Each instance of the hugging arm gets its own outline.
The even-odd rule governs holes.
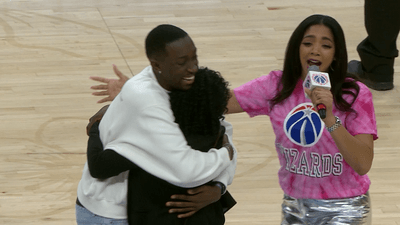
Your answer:
[[[230,90],[230,96],[227,107],[228,111],[227,110],[226,114],[231,114],[244,112],[244,111],[240,105],[237,99],[233,90]]]
[[[99,131],[98,129],[99,123],[98,121],[91,125],[88,135],[89,135],[87,150],[87,159],[88,163],[89,171],[92,177],[100,179],[106,179],[117,175],[125,171],[137,168],[137,165],[132,162],[124,157],[120,155],[113,150],[107,149],[103,151],[103,146],[99,136]]]
[[[225,206],[223,203],[224,212],[228,210],[236,204],[236,202],[231,195],[227,191],[225,192],[227,185],[231,184],[233,180],[236,168],[237,158],[237,152],[232,140],[233,131],[232,126],[228,121],[222,120],[221,123],[225,128],[225,134],[224,136],[228,138],[228,142],[230,143],[234,151],[233,158],[229,166],[217,177],[210,183],[193,189],[189,189],[187,195],[175,195],[171,196],[171,201],[167,202],[167,206],[171,207],[169,213],[178,213],[178,218],[183,218],[188,217],[192,215],[202,208],[212,203],[224,198]],[[224,186],[220,188],[218,183]]]

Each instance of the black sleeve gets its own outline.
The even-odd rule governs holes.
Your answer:
[[[104,179],[112,177],[117,175],[125,171],[133,169],[138,168],[137,165],[132,162],[119,154],[113,150],[107,149],[103,151],[103,146],[99,136],[99,129],[98,131],[99,122],[96,122],[91,128],[89,132],[89,137],[87,149],[87,159],[88,163],[89,171],[92,177],[100,179]]]
[[[226,129],[222,124],[220,127],[220,129],[219,134],[217,138],[216,142],[213,147],[216,148],[222,148],[224,135],[225,135]]]

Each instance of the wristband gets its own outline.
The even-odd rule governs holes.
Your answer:
[[[216,181],[215,182],[214,180],[213,185],[219,187],[221,190],[221,195],[223,195],[225,193],[226,189],[225,185],[223,183]]]

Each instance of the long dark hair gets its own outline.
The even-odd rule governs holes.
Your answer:
[[[180,127],[185,136],[190,135],[216,135],[219,133],[220,125],[220,119],[224,119],[223,115],[227,110],[227,103],[230,97],[230,94],[228,86],[229,85],[220,74],[219,72],[205,68],[199,68],[199,69],[195,76],[195,80],[192,87],[188,91],[176,90],[170,91],[170,96],[171,108],[175,117],[175,121]]]
[[[273,106],[280,103],[290,96],[295,88],[299,78],[301,77],[302,72],[302,68],[299,55],[300,47],[305,31],[311,26],[319,24],[323,25],[329,28],[334,36],[335,48],[335,59],[331,64],[328,71],[331,83],[331,90],[334,100],[335,106],[341,111],[352,112],[351,107],[359,93],[359,87],[356,83],[357,78],[347,73],[347,61],[348,61],[346,45],[344,34],[342,29],[338,22],[333,18],[329,16],[316,14],[310,16],[300,23],[291,36],[286,49],[283,71],[281,82],[279,85],[279,91],[275,97],[271,101]],[[353,100],[349,103],[342,98],[345,93],[353,96]],[[352,79],[346,79],[346,76],[354,78]]]

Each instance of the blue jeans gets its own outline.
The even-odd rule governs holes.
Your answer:
[[[91,212],[85,208],[78,205],[76,205],[76,217],[77,225],[112,225],[110,224],[117,225],[128,225],[128,223],[127,219],[118,219],[108,218],[96,215]]]

